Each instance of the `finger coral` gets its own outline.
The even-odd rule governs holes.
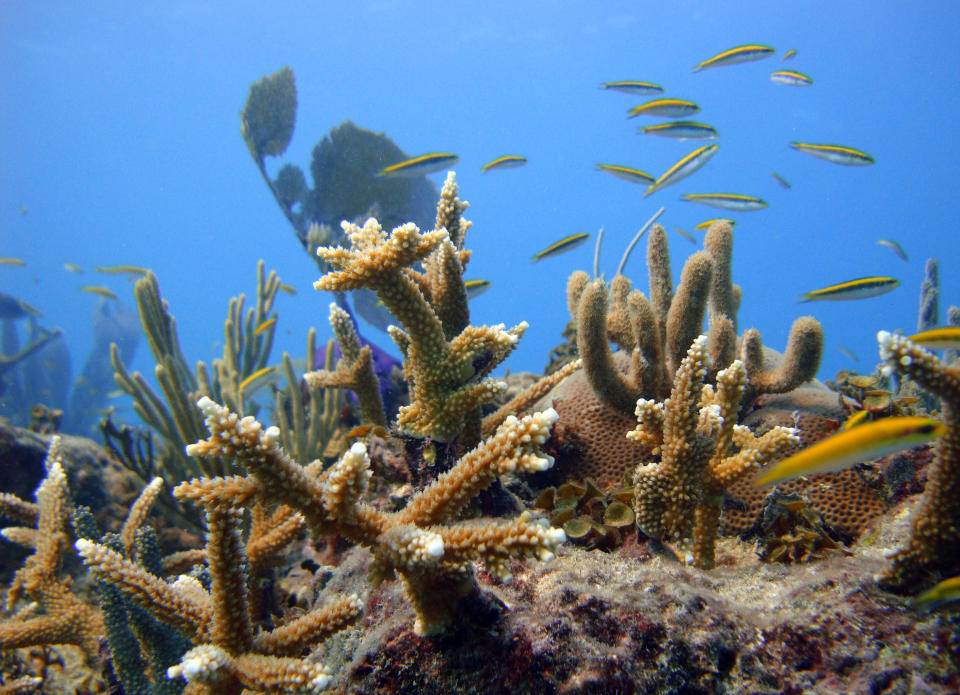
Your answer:
[[[743,362],[736,360],[716,375],[716,387],[703,383],[710,369],[706,334],[694,340],[677,371],[669,398],[661,402],[639,398],[636,407],[638,426],[626,436],[657,456],[660,460],[641,463],[635,471],[634,506],[639,527],[647,534],[658,539],[679,541],[681,548],[691,550],[695,565],[706,570],[714,566],[714,544],[718,531],[724,491],[759,467],[793,448],[799,441],[794,430],[777,426],[758,438],[747,428],[736,424],[741,399],[749,384]]]
[[[365,446],[357,442],[330,468],[318,478],[292,460],[279,445],[276,427],[264,429],[253,417],[242,418],[205,397],[198,402],[211,436],[187,448],[190,456],[227,456],[249,473],[246,477],[202,479],[179,485],[176,495],[210,504],[240,505],[255,502],[287,505],[301,513],[314,536],[340,536],[370,548],[373,554],[371,577],[375,585],[398,574],[417,615],[415,630],[422,635],[438,632],[451,620],[459,598],[473,587],[471,561],[482,561],[488,569],[502,577],[509,577],[508,559],[530,557],[548,561],[565,538],[563,532],[523,514],[512,520],[473,520],[453,523],[466,504],[500,475],[510,472],[536,472],[550,467],[554,461],[539,451],[557,417],[552,409],[519,419],[509,416],[491,437],[461,458],[456,465],[419,493],[399,512],[384,512],[363,501],[372,472]]]

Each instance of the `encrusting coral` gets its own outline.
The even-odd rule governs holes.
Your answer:
[[[931,353],[902,336],[880,330],[878,337],[880,356],[885,362],[884,370],[886,374],[898,373],[914,380],[925,389],[941,398],[941,416],[948,429],[947,433],[936,442],[934,460],[929,466],[922,500],[913,513],[913,527],[911,536],[905,546],[894,554],[891,567],[880,580],[881,587],[903,593],[914,592],[934,582],[938,575],[952,576],[960,569],[960,367],[946,365]]]
[[[318,477],[291,460],[278,444],[276,427],[264,429],[253,417],[242,418],[204,397],[199,403],[211,436],[187,448],[192,456],[225,456],[243,467],[249,475],[195,480],[177,487],[178,496],[203,502],[205,506],[250,504],[255,501],[286,505],[302,514],[313,536],[340,536],[370,548],[374,557],[370,572],[374,585],[399,574],[417,616],[414,629],[421,634],[437,633],[450,622],[459,599],[474,587],[470,563],[481,560],[489,570],[503,577],[509,576],[508,558],[534,557],[548,561],[565,538],[562,530],[549,528],[545,521],[534,521],[527,512],[511,520],[473,520],[453,523],[466,504],[498,476],[510,472],[534,472],[546,469],[554,462],[539,451],[557,415],[551,410],[521,418],[509,417],[490,438],[461,458],[456,465],[412,498],[401,512],[384,512],[362,501],[372,474],[365,446],[356,442],[335,465]]]
[[[317,254],[335,269],[314,283],[316,289],[339,292],[365,288],[372,289],[404,328],[392,327],[390,333],[404,357],[404,376],[410,388],[410,404],[400,408],[397,420],[400,429],[415,436],[427,436],[446,441],[460,433],[469,417],[475,422],[475,430],[468,438],[479,439],[479,407],[497,397],[506,387],[505,383],[485,377],[511,353],[528,325],[524,322],[514,327],[468,325],[462,271],[469,252],[462,251],[463,235],[469,225],[460,216],[466,204],[459,201],[455,176],[450,172],[444,185],[438,210],[438,228],[424,233],[411,223],[396,227],[388,236],[373,217],[361,227],[347,222],[341,223],[352,247],[320,247]],[[421,260],[427,272],[420,274],[409,267]]]
[[[714,567],[714,546],[719,526],[724,491],[763,465],[795,447],[799,441],[794,430],[777,426],[758,438],[747,428],[736,424],[742,396],[749,385],[743,362],[736,360],[716,375],[716,388],[703,382],[710,369],[706,335],[702,335],[694,340],[677,371],[669,398],[662,402],[639,398],[636,407],[638,426],[626,436],[659,456],[659,461],[640,463],[635,472],[634,507],[639,527],[647,534],[658,539],[680,541],[681,547],[691,549],[695,566],[706,569]]]

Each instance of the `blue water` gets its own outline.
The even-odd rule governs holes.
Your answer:
[[[757,327],[769,346],[782,350],[793,318],[810,312],[825,325],[826,343],[820,378],[830,378],[840,368],[873,369],[878,329],[914,330],[925,258],[940,259],[942,307],[960,302],[955,179],[960,146],[952,121],[960,109],[960,4],[953,2],[465,2],[247,3],[164,2],[142,7],[132,4],[4,1],[0,7],[0,255],[23,258],[27,267],[0,267],[0,289],[42,309],[44,326],[64,328],[77,372],[91,345],[90,316],[99,299],[78,287],[103,283],[132,305],[132,286],[124,279],[92,274],[93,265],[136,264],[152,267],[177,319],[183,351],[190,362],[220,356],[224,313],[230,296],[255,290],[255,264],[260,257],[300,294],[280,297],[276,360],[284,349],[301,357],[310,325],[326,336],[328,298],[310,288],[318,274],[265,187],[240,135],[239,115],[251,83],[287,64],[295,70],[300,99],[295,135],[284,157],[268,161],[272,173],[285,161],[308,169],[312,146],[332,127],[347,119],[390,136],[411,155],[444,150],[460,155],[456,171],[474,225],[466,243],[474,252],[467,276],[491,280],[492,288],[472,302],[472,323],[529,322],[531,327],[508,363],[510,369],[541,371],[567,320],[564,289],[570,271],[592,268],[592,244],[532,266],[530,256],[562,236],[606,228],[601,268],[610,277],[629,237],[662,205],[667,230],[727,214],[678,200],[683,193],[733,192],[759,196],[770,203],[765,211],[736,214],[733,279],[744,289],[739,328]],[[702,106],[697,118],[720,130],[720,151],[699,174],[643,200],[642,188],[593,169],[600,162],[633,166],[657,175],[698,145],[636,134],[636,127],[660,121],[625,118],[641,98],[601,91],[601,81],[646,79]],[[864,275],[894,275],[903,284],[891,294],[856,302],[797,304],[797,294]],[[849,145],[875,156],[873,167],[842,167],[790,150],[791,140]],[[726,48],[760,42],[778,49],[771,59],[693,74],[690,67]],[[772,84],[768,74],[784,66],[804,72],[816,81],[809,89]],[[483,163],[508,152],[530,158],[525,168],[480,174]],[[670,232],[675,279],[693,244]],[[648,289],[642,248],[626,270],[642,290]],[[896,238],[911,256],[906,264],[876,240]],[[153,371],[143,344],[133,366]],[[785,192],[769,174],[783,175],[794,187]],[[83,276],[64,271],[64,261],[85,267]],[[800,53],[788,64],[779,58],[790,47]],[[388,346],[389,338],[369,327],[365,332]],[[855,364],[839,349],[843,345],[861,356]]]

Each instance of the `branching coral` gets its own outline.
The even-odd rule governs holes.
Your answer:
[[[228,457],[248,471],[247,477],[198,479],[182,485],[176,491],[179,497],[201,501],[205,506],[250,504],[256,501],[286,505],[302,514],[314,536],[341,536],[370,548],[374,556],[371,575],[375,584],[399,574],[417,616],[415,628],[421,635],[440,631],[451,619],[459,598],[473,586],[470,562],[481,561],[494,573],[508,577],[507,559],[531,557],[549,560],[565,534],[525,515],[506,521],[468,521],[452,523],[467,503],[498,476],[508,472],[532,472],[547,469],[553,462],[538,451],[557,416],[552,410],[522,418],[509,417],[491,438],[461,458],[453,468],[419,493],[400,512],[382,512],[362,500],[372,473],[365,447],[357,442],[336,464],[318,477],[292,461],[278,445],[276,428],[264,429],[254,418],[242,418],[205,398],[199,401],[210,432],[209,438],[188,447],[191,455]]]
[[[351,248],[321,246],[317,253],[335,269],[314,283],[316,289],[336,292],[371,288],[404,328],[391,327],[391,336],[400,348],[404,358],[404,375],[410,387],[410,404],[400,408],[397,425],[410,434],[448,441],[459,433],[469,415],[504,391],[506,384],[485,377],[512,352],[528,325],[524,322],[506,331],[503,326],[469,326],[462,316],[466,306],[462,275],[465,252],[459,248],[467,225],[462,222],[455,178],[451,172],[444,186],[438,213],[439,228],[423,233],[412,223],[395,228],[388,237],[373,217],[361,227],[346,222],[342,225],[351,242]],[[409,267],[421,260],[428,272],[420,274]],[[464,326],[457,332],[450,327]]]
[[[591,282],[584,272],[573,273],[568,283],[568,306],[577,324],[578,347],[587,377],[600,401],[622,413],[631,413],[637,398],[662,399],[670,392],[673,377],[692,341],[700,334],[709,309],[709,347],[713,360],[711,376],[731,363],[738,352],[750,379],[744,402],[749,403],[761,393],[787,392],[816,375],[824,340],[819,323],[809,316],[795,320],[781,366],[771,372],[764,368],[763,349],[758,331],[747,330],[737,345],[736,316],[741,290],[731,282],[732,229],[727,222],[714,222],[705,236],[705,250],[690,256],[684,266],[679,287],[674,293],[665,231],[657,224],[650,232],[647,257],[650,280],[650,299],[631,287],[625,276],[615,276],[608,289],[601,279]],[[631,357],[626,375],[616,367],[608,341],[612,340]]]
[[[703,382],[711,367],[707,351],[708,336],[702,335],[694,340],[676,374],[670,396],[663,402],[639,399],[636,406],[638,426],[626,436],[659,456],[659,460],[640,464],[636,469],[634,507],[641,530],[655,538],[678,541],[692,551],[694,563],[701,568],[714,567],[714,545],[719,525],[724,491],[759,467],[793,448],[799,440],[791,428],[775,427],[758,439],[748,428],[736,424],[741,400],[748,386],[746,370],[742,362],[736,360],[716,375],[716,388]]]
[[[914,511],[912,535],[906,545],[893,556],[893,564],[879,582],[887,589],[903,593],[912,592],[932,583],[937,574],[952,575],[960,568],[960,367],[946,365],[929,352],[901,336],[882,331],[878,335],[881,359],[885,361],[884,372],[891,374],[896,372],[914,380],[925,389],[940,397],[942,418],[948,427],[947,433],[937,441],[934,459],[929,467],[922,501]]]

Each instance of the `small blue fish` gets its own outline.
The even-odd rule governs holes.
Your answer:
[[[824,300],[851,300],[867,298],[881,295],[891,291],[899,286],[899,281],[891,277],[879,276],[872,276],[852,280],[805,293],[797,300],[802,302]]]
[[[764,58],[773,54],[775,50],[769,46],[750,44],[733,48],[722,52],[700,63],[692,69],[695,72],[709,68],[754,61]]]
[[[696,104],[686,100],[671,98],[664,98],[650,101],[629,110],[628,117],[632,118],[638,115],[644,115],[675,118],[682,118],[699,112],[701,108]]]
[[[520,167],[527,164],[528,160],[524,157],[516,155],[506,155],[497,158],[489,162],[482,167],[481,172],[484,173],[493,170],[507,169]]]
[[[738,194],[718,193],[714,194],[686,194],[680,198],[688,202],[694,202],[716,208],[740,212],[760,210],[769,207],[765,201],[756,197]]]
[[[596,169],[609,173],[618,178],[635,183],[650,184],[654,182],[654,177],[649,174],[638,169],[618,165],[606,164],[597,164]]]
[[[718,138],[718,133],[713,127],[702,123],[690,121],[674,121],[672,122],[642,127],[637,132],[674,138],[680,140],[713,140]]]
[[[484,279],[473,279],[464,281],[467,298],[470,299],[480,295],[491,287],[491,282]]]
[[[799,72],[787,70],[783,70],[773,72],[770,77],[771,81],[780,84],[795,86],[810,86],[814,83],[810,77]]]
[[[900,244],[894,240],[888,239],[882,239],[877,241],[877,244],[888,247],[896,254],[898,258],[904,261],[908,261],[908,255]]]
[[[412,178],[436,172],[453,165],[459,161],[459,157],[449,153],[431,153],[409,159],[386,167],[377,173],[377,176],[395,178]]]
[[[850,166],[861,166],[874,164],[874,158],[865,152],[846,146],[823,144],[817,144],[797,142],[792,142],[789,146],[796,150],[807,153],[815,157],[838,164]]]
[[[663,93],[663,88],[659,85],[654,83],[639,81],[628,81],[620,81],[608,82],[601,84],[600,88],[629,94],[642,95],[651,95]]]
[[[552,244],[532,257],[531,261],[534,262],[563,253],[577,247],[586,242],[590,235],[587,233],[577,233],[564,238]]]
[[[691,175],[703,167],[718,150],[719,146],[714,144],[701,147],[686,155],[672,166],[652,184],[648,188],[644,194],[644,198]]]
[[[771,172],[771,175],[774,179],[783,189],[788,190],[792,188],[791,184],[787,181],[781,176],[775,172]]]

